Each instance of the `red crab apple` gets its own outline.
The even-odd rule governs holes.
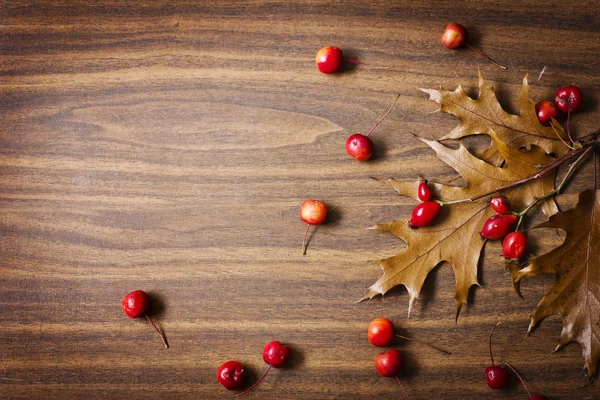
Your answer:
[[[234,390],[238,388],[243,384],[245,377],[245,370],[242,364],[237,361],[232,360],[226,362],[219,367],[216,374],[218,381],[228,390]]]
[[[446,48],[451,49],[456,49],[461,47],[464,45],[466,46],[478,55],[484,58],[493,64],[501,68],[506,70],[507,68],[499,64],[492,60],[487,56],[480,51],[476,49],[467,42],[467,33],[466,29],[463,25],[456,23],[452,22],[448,24],[443,34],[441,39],[442,43]]]
[[[237,396],[247,393],[259,384],[263,380],[270,370],[272,368],[279,368],[283,366],[287,361],[291,353],[291,349],[287,346],[278,341],[272,341],[267,344],[263,350],[263,359],[269,366],[260,379],[247,389],[243,392],[238,394]]]
[[[345,60],[341,49],[335,46],[327,46],[322,48],[317,52],[316,57],[316,65],[319,71],[325,74],[332,74],[342,71],[344,64],[344,60],[350,63],[359,64],[364,64],[356,60]]]
[[[151,305],[151,298],[147,293],[141,290],[138,290],[131,292],[124,297],[122,301],[122,307],[125,314],[130,318],[138,318],[144,316],[150,323],[160,337],[165,347],[168,348],[168,345],[164,336],[147,314]]]
[[[490,388],[494,390],[499,390],[507,387],[510,381],[510,377],[507,369],[502,365],[496,365],[494,362],[492,348],[492,336],[495,330],[501,323],[495,325],[490,334],[489,342],[489,346],[490,354],[492,365],[486,368],[485,372],[487,383]]]
[[[402,369],[404,365],[404,361],[402,355],[397,349],[391,349],[387,351],[378,355],[375,360],[375,367],[377,371],[381,376],[388,377],[394,377],[407,397],[409,397],[407,393],[398,376]]]
[[[303,241],[302,252],[303,255],[306,254],[306,242],[309,229],[311,225],[318,225],[322,224],[325,220],[327,216],[327,209],[326,205],[322,202],[318,200],[309,199],[309,200],[304,201],[300,207],[300,217],[307,225]]]

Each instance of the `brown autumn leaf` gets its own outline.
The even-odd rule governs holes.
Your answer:
[[[405,219],[378,225],[374,228],[389,232],[405,241],[408,247],[395,256],[378,261],[383,269],[383,275],[368,291],[363,300],[370,299],[379,294],[383,295],[395,286],[404,285],[409,293],[409,314],[427,276],[440,262],[447,261],[454,270],[456,282],[455,298],[457,306],[457,316],[466,301],[470,287],[477,284],[477,265],[484,242],[479,233],[484,222],[494,213],[488,205],[489,196],[478,201],[460,203],[442,207],[442,212],[432,226],[412,230]],[[458,172],[468,183],[461,188],[432,182],[430,186],[438,200],[451,201],[471,198],[530,176],[538,171],[538,165],[548,164],[553,159],[535,145],[528,151],[521,151],[503,144],[491,130],[490,135],[506,162],[503,168],[493,166],[475,157],[461,144],[458,149],[449,148],[437,141],[420,139],[434,150],[439,158]],[[554,173],[541,178],[531,181],[505,193],[517,209],[523,208],[554,189]],[[417,183],[401,182],[393,179],[379,181],[397,190],[400,194],[417,199]],[[541,203],[542,210],[547,216],[558,212],[554,199]]]
[[[523,278],[535,276],[540,274],[551,273],[556,276],[554,285],[538,304],[531,316],[530,331],[542,320],[551,315],[560,315],[563,319],[563,328],[555,351],[569,343],[575,341],[581,345],[584,364],[590,378],[596,374],[600,353],[600,191],[590,189],[580,193],[578,203],[571,209],[554,215],[547,221],[535,227],[559,229],[565,231],[566,237],[562,245],[547,253],[533,259],[528,266],[519,271],[513,270],[513,280],[518,293],[520,283]]]
[[[547,127],[540,124],[535,111],[535,103],[529,98],[529,88],[527,76],[523,79],[522,88],[518,101],[520,115],[514,115],[507,112],[502,108],[497,99],[492,86],[486,82],[479,72],[479,95],[477,99],[472,99],[464,90],[460,83],[454,91],[427,89],[420,89],[430,95],[430,100],[434,101],[440,105],[440,111],[453,114],[460,119],[460,123],[448,134],[444,136],[439,140],[457,139],[472,135],[487,134],[491,131],[495,132],[499,139],[511,147],[528,149],[533,145],[541,147],[546,153],[561,156],[570,150],[563,142],[566,136],[564,131],[558,122],[553,120],[556,131],[551,127]],[[493,144],[479,157],[495,165],[500,165],[503,160],[500,154]]]

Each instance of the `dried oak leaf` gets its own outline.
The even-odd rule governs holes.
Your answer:
[[[588,190],[581,193],[577,204],[571,209],[554,215],[547,221],[535,227],[537,228],[555,228],[565,231],[566,237],[562,245],[547,253],[533,259],[528,266],[518,271],[513,271],[513,281],[518,292],[520,283],[523,278],[548,273],[555,274],[556,278],[553,286],[538,304],[531,316],[530,331],[542,320],[551,315],[560,315],[563,319],[563,328],[555,351],[569,343],[575,341],[581,345],[584,364],[590,378],[597,373],[597,366],[600,359],[600,191]]]
[[[440,140],[457,139],[472,135],[487,134],[493,130],[500,140],[511,147],[528,149],[533,145],[541,147],[546,153],[560,156],[566,153],[569,149],[563,142],[565,138],[565,132],[557,121],[553,120],[554,129],[540,124],[535,109],[535,103],[530,99],[527,76],[523,79],[522,88],[518,101],[520,115],[514,115],[507,112],[502,108],[497,99],[492,85],[487,83],[479,72],[479,95],[477,99],[472,99],[464,90],[460,84],[454,91],[427,89],[420,89],[430,95],[430,100],[434,101],[440,105],[440,111],[453,114],[460,119],[460,123],[447,135],[443,136]],[[500,154],[493,144],[480,157],[495,165],[500,165],[503,160]]]
[[[370,299],[379,294],[383,295],[397,285],[404,285],[409,293],[409,314],[427,276],[440,262],[447,261],[455,272],[456,286],[455,299],[457,307],[457,317],[467,298],[470,287],[477,284],[477,267],[481,250],[485,242],[479,233],[483,224],[494,212],[488,205],[489,196],[478,201],[459,203],[444,207],[433,226],[412,230],[404,219],[378,225],[374,228],[386,231],[404,240],[407,246],[403,251],[392,257],[377,261],[383,269],[383,275],[368,291],[363,300]],[[439,158],[458,172],[467,182],[466,186],[458,187],[435,183],[429,183],[436,199],[451,201],[475,197],[537,173],[539,165],[547,164],[553,159],[537,146],[533,146],[530,151],[520,151],[503,144],[491,130],[490,135],[506,162],[503,168],[493,166],[475,157],[461,144],[458,149],[449,148],[437,141],[420,139],[434,150]],[[536,197],[541,197],[554,189],[554,175],[550,174],[542,178],[531,181],[505,193],[516,207],[523,207],[533,202]],[[402,195],[417,199],[417,184],[413,182],[401,182],[391,178],[378,181],[392,187]],[[540,203],[543,212],[548,215],[558,212],[554,199]]]

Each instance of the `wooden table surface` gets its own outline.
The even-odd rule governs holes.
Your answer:
[[[4,1],[0,5],[0,399],[205,399],[233,397],[215,379],[216,368],[227,359],[241,360],[251,371],[251,382],[263,373],[262,347],[272,339],[289,343],[295,352],[288,368],[273,371],[247,399],[362,399],[403,397],[395,380],[379,377],[372,364],[379,351],[366,342],[367,324],[375,317],[389,317],[408,335],[437,344],[454,352],[449,357],[413,343],[400,344],[409,362],[402,381],[413,399],[526,399],[526,393],[516,381],[508,391],[491,393],[482,371],[489,364],[488,333],[497,320],[505,323],[496,331],[495,352],[498,360],[510,360],[523,373],[533,391],[557,399],[600,399],[599,382],[585,387],[580,346],[574,343],[552,356],[561,327],[560,317],[548,318],[530,338],[525,336],[531,311],[553,282],[552,275],[530,279],[523,284],[524,300],[517,297],[499,257],[500,244],[488,243],[480,270],[481,288],[472,288],[469,302],[455,325],[454,275],[447,263],[434,270],[407,321],[408,295],[403,287],[370,302],[356,303],[382,272],[372,261],[398,253],[405,245],[394,236],[365,228],[408,215],[415,203],[368,178],[372,176],[413,180],[419,174],[443,182],[456,174],[411,134],[438,139],[459,123],[454,116],[435,112],[437,108],[418,87],[454,89],[459,81],[475,96],[478,70],[494,84],[504,108],[514,112],[522,78],[529,72],[532,99],[551,98],[557,87],[576,83],[585,92],[585,105],[572,124],[581,135],[598,128],[600,113],[600,2],[530,1],[230,1],[176,0],[143,1]],[[121,310],[121,297],[138,288],[156,295],[155,319],[172,345],[167,351],[145,320],[129,320]],[[372,162],[358,163],[348,157],[343,146],[350,133],[367,131],[388,107],[398,92],[402,98],[374,135],[376,151]],[[473,44],[510,68],[504,72],[466,50],[448,51],[440,43],[441,32],[450,20],[466,25]],[[327,223],[313,232],[306,257],[300,250],[305,225],[299,220],[298,207],[307,198],[320,198],[333,209]],[[317,50],[326,45],[340,46],[348,55],[367,64],[335,76],[319,74],[313,61]],[[575,193],[589,187],[590,167],[570,185],[561,203],[564,209],[575,201]]]

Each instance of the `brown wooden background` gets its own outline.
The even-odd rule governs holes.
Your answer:
[[[551,98],[557,87],[573,83],[584,89],[586,106],[573,122],[577,132],[585,134],[598,127],[600,112],[600,8],[598,2],[529,1],[297,1],[239,1],[161,0],[149,2],[121,1],[8,1],[0,3],[0,399],[197,399],[232,398],[215,380],[216,367],[230,358],[246,363],[256,378],[265,368],[260,352],[274,338],[291,344],[296,352],[289,368],[274,371],[247,399],[366,399],[381,396],[403,398],[396,383],[376,374],[372,360],[381,351],[367,344],[366,327],[375,316],[389,317],[413,337],[429,340],[454,351],[451,357],[414,344],[401,344],[410,364],[403,381],[413,399],[526,399],[525,391],[515,383],[509,392],[491,393],[482,374],[489,361],[487,339],[490,328],[501,319],[505,325],[497,331],[496,358],[510,360],[521,370],[533,390],[555,399],[600,399],[599,383],[584,387],[580,349],[576,343],[551,356],[561,325],[559,317],[547,319],[532,337],[525,337],[529,313],[552,283],[552,277],[540,277],[523,283],[524,300],[517,297],[499,260],[500,245],[487,245],[481,282],[455,326],[452,270],[444,264],[431,275],[409,321],[405,289],[396,290],[384,299],[355,304],[381,272],[371,261],[402,250],[403,243],[388,234],[365,230],[376,223],[407,216],[415,203],[370,180],[369,176],[415,179],[418,174],[445,182],[456,175],[408,132],[434,139],[450,131],[458,122],[453,116],[439,113],[418,87],[454,89],[460,81],[475,94],[477,67],[493,82],[505,107],[513,112],[522,77],[529,72],[533,99]],[[152,292],[161,301],[155,316],[172,346],[166,351],[146,321],[130,320],[121,312],[121,297],[136,288]],[[374,134],[377,151],[373,161],[360,164],[346,156],[344,142],[352,132],[366,132],[388,107],[397,92],[403,94],[395,109]],[[303,228],[297,208],[305,198],[322,198],[334,210],[328,224],[317,228],[305,257],[300,250]],[[465,24],[474,44],[510,69],[501,71],[466,50],[448,52],[440,43],[441,32],[450,20]],[[313,63],[317,49],[332,44],[367,64],[337,76],[321,75]],[[576,192],[589,186],[590,168],[570,185],[562,206],[572,204]]]

